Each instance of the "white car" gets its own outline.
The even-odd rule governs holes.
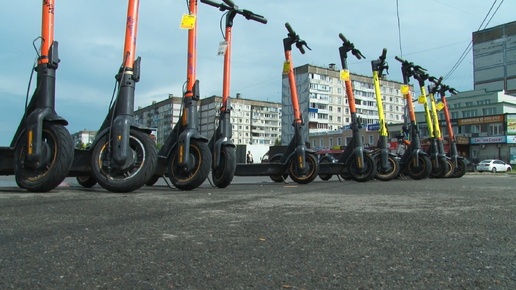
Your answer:
[[[486,159],[488,160],[483,160],[478,163],[476,167],[477,171],[479,172],[490,171],[494,173],[499,172],[503,172],[510,171],[512,170],[511,165],[505,163],[504,161],[495,159]]]

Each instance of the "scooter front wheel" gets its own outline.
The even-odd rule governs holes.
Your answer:
[[[370,154],[363,154],[364,160],[363,169],[359,169],[357,156],[353,155],[348,165],[348,171],[352,179],[359,182],[365,182],[372,179],[376,173],[376,164],[373,158]]]
[[[288,173],[286,173],[282,175],[272,175],[270,176],[271,180],[278,183],[280,182],[284,182],[284,180],[288,177]],[[278,155],[270,159],[269,163],[280,163],[281,158],[282,157]]]
[[[455,167],[451,159],[447,158],[446,157],[447,167],[447,171],[446,171],[444,176],[445,178],[449,178],[453,177],[454,171],[455,171]]]
[[[466,165],[463,159],[459,159],[458,161],[457,159],[457,165],[454,169],[454,171],[451,177],[454,178],[459,178],[465,175],[466,173]]]
[[[68,172],[72,165],[74,152],[73,145],[73,140],[67,129],[63,126],[58,124],[45,122],[43,125],[42,142],[42,156],[39,164],[35,168],[26,164],[27,138],[26,131],[21,137],[20,141],[15,148],[14,165],[15,179],[18,186],[32,192],[47,192],[55,188],[65,179]]]
[[[79,184],[80,185],[85,188],[90,188],[97,184],[96,180],[92,177],[90,176],[79,176],[75,178]]]
[[[191,139],[190,144],[189,153],[194,165],[192,169],[188,172],[178,166],[177,156],[178,157],[177,151],[172,153],[168,168],[170,180],[175,187],[181,190],[192,190],[200,186],[206,179],[208,177],[211,165],[211,153],[207,143],[202,141]]]
[[[215,168],[214,159],[213,162],[212,175],[213,183],[219,188],[224,188],[228,186],[232,181],[235,173],[236,167],[236,152],[234,146],[222,146],[220,154],[220,164],[219,168]]]
[[[111,167],[111,152],[109,134],[105,134],[93,148],[92,159],[92,172],[93,176],[100,186],[109,191],[114,192],[131,192],[140,188],[149,180],[154,173],[157,160],[157,151],[155,146],[149,135],[135,129],[130,129],[129,145],[131,150],[129,154],[133,154],[134,162],[122,169],[119,169]]]
[[[317,177],[319,169],[319,164],[314,154],[309,154],[309,153],[305,155],[305,161],[307,168],[308,166],[307,172],[302,174],[298,173],[299,171],[296,158],[292,158],[289,163],[289,175],[292,180],[299,184],[306,184],[311,182]]]
[[[383,181],[389,181],[397,177],[399,173],[400,169],[399,163],[397,159],[393,156],[388,156],[389,169],[384,169],[382,166],[382,162],[381,157],[382,156],[379,155],[375,156],[375,160],[377,172],[375,176],[376,179]]]
[[[449,165],[446,159],[441,158],[437,158],[437,160],[433,160],[432,163],[431,177],[434,178],[440,178],[445,177],[447,173],[449,170]]]
[[[423,155],[419,155],[416,157],[414,156],[409,159],[406,168],[407,173],[412,179],[416,180],[420,180],[425,178],[429,176],[432,170],[432,167],[431,162],[428,156]]]

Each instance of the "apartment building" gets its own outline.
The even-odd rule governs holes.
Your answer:
[[[273,145],[280,138],[281,132],[281,124],[282,112],[281,103],[275,102],[261,101],[241,98],[241,94],[237,93],[235,98],[230,99],[232,132],[232,141],[236,144],[250,144]],[[200,100],[200,133],[210,138],[213,135],[217,125],[218,115],[222,99],[220,96],[212,96]]]
[[[93,131],[84,129],[84,130],[79,131],[71,135],[74,143],[75,148],[83,149],[94,141],[95,137],[96,137],[97,131]]]
[[[474,90],[485,89],[491,91],[505,91],[509,94],[516,94],[516,21],[478,31],[472,33],[474,74]]]
[[[321,67],[305,64],[294,69],[300,106],[306,129],[303,134],[308,141],[308,129],[311,134],[316,134],[346,129],[351,121],[351,116],[343,82],[340,78],[340,71],[336,68],[335,64],[331,64],[327,67]],[[352,81],[358,117],[364,126],[378,124],[379,120],[374,90],[373,80],[371,76],[364,76],[351,73],[350,77]],[[405,104],[400,89],[402,83],[383,79],[381,85],[384,109],[387,123],[403,123],[404,109]],[[283,75],[282,90],[282,101],[284,118],[282,120],[282,144],[289,143],[294,133],[292,124],[293,120],[293,110],[290,93],[290,89],[287,75]],[[332,147],[328,144],[324,144],[320,147]]]

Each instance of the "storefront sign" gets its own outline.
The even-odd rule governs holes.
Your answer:
[[[516,135],[516,115],[507,115],[507,134],[510,135]]]
[[[472,137],[471,140],[470,138],[471,144],[483,144],[502,143],[506,143],[506,136],[494,136],[492,137]]]
[[[491,123],[504,122],[504,115],[497,115],[493,116],[489,116],[479,117],[460,119],[458,121],[458,125],[461,126],[475,124],[482,124]]]
[[[516,136],[506,136],[507,138],[506,143],[509,144],[516,144]]]
[[[463,145],[464,144],[469,144],[470,138],[468,137],[460,136],[456,136],[456,143],[459,144]]]

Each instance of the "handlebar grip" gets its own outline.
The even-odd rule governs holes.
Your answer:
[[[450,87],[449,92],[455,95],[459,93],[456,89],[452,88],[451,89]]]
[[[231,0],[222,0],[223,2],[229,6],[229,7],[234,8],[236,7],[233,1]]]
[[[403,63],[407,62],[407,61],[397,56],[395,56],[395,59],[400,62]]]
[[[339,33],[339,37],[344,43],[348,43],[349,42],[342,33]]]
[[[219,8],[220,8],[221,4],[220,4],[216,2],[214,2],[210,0],[200,0],[202,3],[212,6]]]
[[[290,34],[296,35],[295,34],[295,32],[294,31],[288,22],[284,24],[286,25],[285,26],[289,33]]]
[[[267,22],[268,22],[266,18],[260,15],[254,13],[248,10],[243,9],[242,12],[242,14],[247,18],[245,19],[253,20],[259,22],[263,24],[267,24]]]
[[[385,48],[383,48],[382,53],[379,59],[381,60],[385,60],[387,55],[387,49]]]

